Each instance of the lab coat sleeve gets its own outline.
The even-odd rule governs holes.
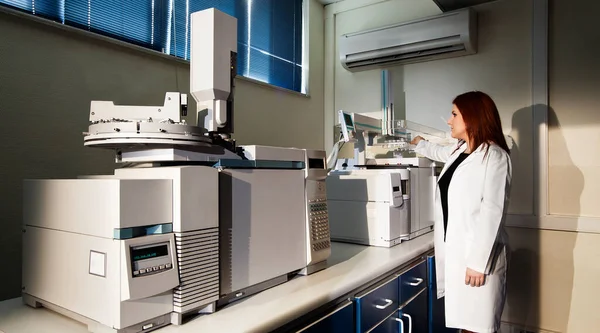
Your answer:
[[[485,162],[485,178],[483,182],[483,194],[479,216],[478,220],[474,221],[474,225],[473,240],[467,255],[467,267],[481,273],[489,274],[488,269],[488,262],[497,238],[499,229],[502,222],[506,200],[506,194],[510,185],[510,177],[511,163],[508,155],[490,147]]]
[[[432,160],[445,163],[449,158],[454,150],[456,149],[456,145],[451,145],[445,146],[429,142],[430,141],[422,140],[421,139],[415,148],[415,152],[424,156]]]

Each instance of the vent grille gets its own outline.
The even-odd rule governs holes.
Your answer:
[[[348,61],[346,65],[349,68],[364,67],[362,66],[393,64],[402,61],[407,61],[411,59],[415,59],[445,55],[448,56],[448,54],[455,52],[465,52],[465,49],[463,45],[453,45],[451,46],[446,46],[422,51],[418,51],[402,54],[392,55],[376,58],[371,58],[363,60],[353,61]]]
[[[175,233],[175,238],[180,280],[180,285],[173,290],[173,302],[175,311],[182,313],[201,307],[218,300],[219,294],[219,233],[218,228],[212,228],[195,231]]]

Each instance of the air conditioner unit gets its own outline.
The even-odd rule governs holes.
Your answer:
[[[385,68],[395,65],[413,63],[466,55],[477,53],[477,17],[474,10],[468,8],[463,10],[452,12],[376,29],[354,33],[342,35],[339,41],[340,60],[343,67],[350,71],[357,71],[376,68]]]

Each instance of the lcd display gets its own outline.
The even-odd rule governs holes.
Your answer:
[[[131,248],[131,255],[132,261],[135,261],[148,259],[155,258],[168,255],[168,245],[164,244],[163,245],[155,246],[140,248]]]

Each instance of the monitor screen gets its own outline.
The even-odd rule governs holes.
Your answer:
[[[351,115],[347,113],[343,113],[344,119],[347,128],[348,127],[352,128],[354,127],[353,122]]]

